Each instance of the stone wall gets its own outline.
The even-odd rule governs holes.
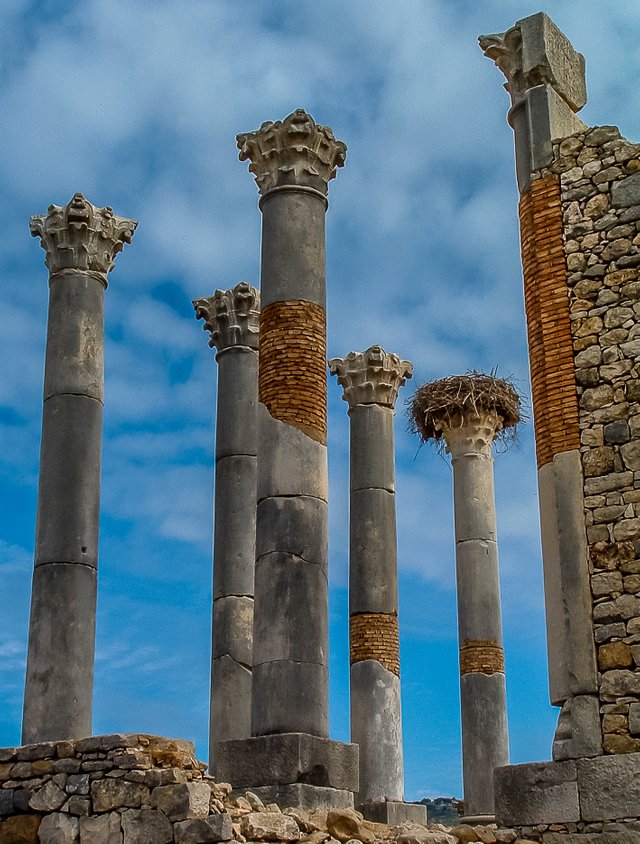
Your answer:
[[[531,194],[545,190],[552,224],[557,226],[561,212],[569,319],[573,348],[576,392],[579,410],[580,449],[584,478],[584,510],[590,561],[590,575],[604,753],[620,753],[640,751],[640,379],[640,279],[640,146],[625,141],[615,127],[603,126],[576,134],[554,145],[554,161],[548,169],[535,173]],[[562,207],[557,208],[556,191]]]

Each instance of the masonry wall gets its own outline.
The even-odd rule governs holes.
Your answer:
[[[531,189],[522,197],[520,210],[538,464],[543,467],[557,453],[579,448],[584,478],[584,511],[592,601],[594,643],[598,662],[598,688],[604,753],[640,752],[640,182],[640,146],[623,140],[615,127],[597,127],[555,143],[552,166],[533,175]]]

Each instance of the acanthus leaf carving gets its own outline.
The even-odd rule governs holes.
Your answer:
[[[263,195],[274,187],[282,185],[303,185],[317,189],[326,193],[328,182],[335,177],[337,168],[344,165],[347,146],[336,139],[330,127],[319,125],[304,109],[298,109],[281,121],[263,123],[259,130],[237,135],[237,144],[240,151],[239,157],[241,161],[250,160],[249,170],[254,176],[260,192]]]
[[[255,287],[245,282],[241,282],[234,287],[225,291],[217,290],[212,296],[193,300],[197,319],[205,319],[203,329],[210,333],[209,345],[220,352],[232,346],[244,346],[258,350],[260,311],[260,293]]]
[[[123,248],[125,243],[130,243],[137,226],[137,222],[114,214],[110,207],[97,208],[80,193],[76,193],[66,206],[49,205],[47,215],[33,215],[30,220],[31,236],[40,237],[42,247],[46,252],[45,262],[51,274],[66,270],[77,270],[94,272],[104,276],[103,280],[106,286],[106,276],[113,269],[115,257]]]
[[[413,366],[411,362],[401,359],[397,354],[387,353],[380,345],[375,345],[362,352],[352,352],[342,358],[334,358],[329,361],[331,375],[336,375],[339,383],[343,388],[343,398],[351,408],[364,404],[377,404],[393,408],[397,400],[399,390],[413,374]]]

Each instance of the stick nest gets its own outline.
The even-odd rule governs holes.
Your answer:
[[[521,397],[510,378],[498,378],[494,375],[472,371],[465,375],[448,377],[426,383],[418,388],[408,403],[408,412],[411,432],[418,434],[423,442],[431,440],[438,443],[443,436],[443,427],[461,427],[467,418],[493,411],[501,418],[502,428],[496,435],[496,439],[509,440],[515,437],[517,425],[522,421]]]

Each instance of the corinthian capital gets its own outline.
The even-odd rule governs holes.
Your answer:
[[[218,290],[210,297],[193,300],[197,318],[205,320],[203,329],[211,333],[209,344],[220,352],[232,346],[245,346],[254,349],[258,349],[260,309],[260,294],[256,288],[245,282],[241,282],[233,288],[225,291]]]
[[[377,344],[362,352],[352,352],[343,358],[335,358],[328,361],[331,375],[337,375],[338,381],[343,388],[343,400],[347,401],[351,408],[363,404],[377,404],[394,408],[399,390],[408,378],[412,378],[413,366],[409,361],[399,359],[398,355],[388,353]]]
[[[326,193],[328,182],[335,177],[337,168],[344,165],[347,145],[335,139],[331,128],[316,124],[313,118],[301,108],[281,121],[263,123],[258,131],[237,135],[237,144],[240,151],[239,157],[241,161],[250,160],[249,170],[253,173],[261,195],[275,187],[285,185],[301,185],[315,188]]]
[[[30,235],[40,237],[42,247],[46,252],[45,262],[51,274],[67,269],[89,271],[103,275],[105,286],[107,274],[113,269],[115,256],[123,249],[125,243],[130,243],[137,225],[136,221],[116,216],[110,207],[98,208],[77,192],[66,206],[49,205],[47,214],[32,216],[30,220]]]

